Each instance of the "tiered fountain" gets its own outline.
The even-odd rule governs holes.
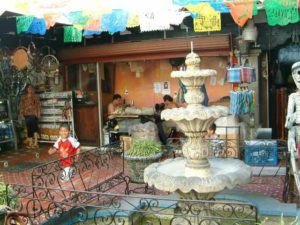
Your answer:
[[[230,158],[227,159],[213,158],[208,159],[209,151],[208,143],[206,137],[208,127],[213,124],[216,119],[229,113],[227,107],[217,106],[206,107],[201,104],[204,99],[204,95],[200,91],[200,87],[205,81],[207,77],[216,75],[216,71],[209,69],[200,69],[200,59],[198,55],[192,51],[187,57],[185,62],[188,68],[184,71],[175,71],[171,73],[171,77],[180,79],[187,89],[185,100],[189,105],[185,108],[177,108],[164,110],[161,115],[162,119],[174,121],[185,134],[188,138],[182,149],[184,157],[169,159],[159,163],[155,163],[146,168],[144,175],[145,182],[156,187],[157,189],[170,192],[177,192],[184,199],[202,200],[211,199],[216,193],[221,191],[226,188],[231,189],[237,185],[249,182],[251,175],[251,168],[239,160]]]

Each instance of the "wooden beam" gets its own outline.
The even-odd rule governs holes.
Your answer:
[[[136,60],[141,60],[158,59],[169,58],[184,57],[191,51],[190,46],[191,41],[193,41],[194,51],[198,53],[201,56],[220,56],[229,55],[230,49],[230,35],[220,35],[218,36],[203,36],[184,38],[176,38],[161,40],[163,39],[134,42],[127,42],[108,44],[97,45],[77,48],[62,49],[58,53],[58,57],[60,62],[68,64],[69,63],[83,63],[100,61],[107,62],[112,62]]]

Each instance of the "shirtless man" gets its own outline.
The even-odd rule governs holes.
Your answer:
[[[114,118],[114,114],[116,114],[117,109],[121,106],[122,102],[121,100],[121,96],[122,95],[116,94],[113,96],[113,100],[110,104],[109,102],[108,109],[108,117],[109,119],[113,119]]]

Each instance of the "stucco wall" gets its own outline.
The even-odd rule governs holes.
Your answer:
[[[153,83],[155,82],[170,81],[171,85],[171,96],[173,96],[174,92],[178,92],[179,87],[178,84],[178,80],[170,77],[170,75],[172,68],[168,60],[155,60],[151,61],[142,61],[138,64],[143,68],[143,72],[139,78],[137,77],[135,72],[131,72],[131,69],[128,63],[116,63],[115,78],[115,93],[120,93],[123,97],[126,90],[129,92],[126,100],[129,104],[132,99],[137,107],[152,107],[156,103],[162,102],[162,94],[155,94],[153,90]],[[210,101],[215,101],[224,96],[228,96],[232,85],[225,82],[224,85],[219,84],[220,80],[226,76],[226,65],[228,60],[227,57],[201,57],[201,68],[208,69],[208,68],[217,70],[217,83],[214,87],[210,85],[210,79],[207,80],[206,85],[209,98]]]

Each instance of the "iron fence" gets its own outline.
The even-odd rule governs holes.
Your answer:
[[[181,199],[176,195],[157,196],[151,195],[126,195],[88,191],[82,191],[34,186],[8,185],[7,189],[13,190],[13,194],[8,195],[8,204],[18,212],[16,218],[23,221],[23,223],[32,225],[39,224],[47,225],[74,224],[93,224],[114,225],[118,224],[139,225],[153,225],[157,224],[172,225],[225,225],[255,225],[258,221],[258,213],[257,208],[253,205],[239,202],[219,201],[185,200]],[[55,192],[59,194],[61,198],[55,198],[48,192]],[[73,198],[73,196],[80,196],[80,198]],[[34,195],[28,194],[32,191]]]

